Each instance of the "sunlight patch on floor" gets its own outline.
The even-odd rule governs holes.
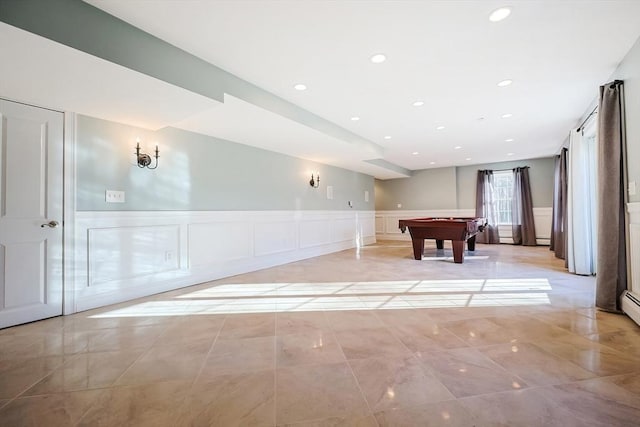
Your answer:
[[[535,305],[550,305],[549,292],[553,290],[548,280],[543,278],[524,279],[500,279],[424,280],[365,282],[282,283],[220,284],[179,295],[172,299],[149,301],[90,316],[96,318],[125,317],[209,315],[216,314],[285,312],[304,311],[372,310],[426,308],[501,307]]]

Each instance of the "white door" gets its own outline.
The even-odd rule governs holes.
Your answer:
[[[62,253],[63,183],[63,113],[21,104],[0,99],[0,328],[19,324],[62,314]]]

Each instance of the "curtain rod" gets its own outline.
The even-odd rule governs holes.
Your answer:
[[[494,172],[512,171],[515,169],[519,168],[523,169],[525,168],[529,168],[529,166],[521,166],[519,167],[510,168],[504,169],[489,169],[489,171]]]
[[[584,120],[577,129],[577,130],[575,131],[580,132],[589,119],[595,114],[597,113],[598,107],[597,105]]]

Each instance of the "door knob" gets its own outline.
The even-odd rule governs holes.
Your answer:
[[[53,220],[49,222],[44,224],[41,224],[41,228],[47,227],[52,228],[56,228],[59,224],[57,221]]]

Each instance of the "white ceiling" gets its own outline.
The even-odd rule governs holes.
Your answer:
[[[411,170],[547,156],[556,153],[568,132],[592,105],[599,85],[605,83],[640,34],[640,1],[572,1],[544,0],[510,2],[513,14],[501,23],[489,23],[488,14],[505,3],[497,1],[420,1],[188,0],[88,0],[87,2],[217,66],[385,148],[384,160]],[[23,74],[0,79],[0,93],[26,101],[152,128],[170,125],[386,178],[403,175],[362,161],[381,157],[379,152],[369,152],[238,99],[226,96],[223,104],[2,24],[0,38],[2,52],[15,52],[16,70],[29,70],[26,78],[47,80],[47,69],[37,65],[48,59],[63,82],[61,93],[47,96],[51,88],[31,87]],[[389,58],[383,64],[372,64],[368,57],[381,51]],[[47,49],[72,50],[65,62]],[[513,79],[513,85],[501,89],[495,84],[504,79]],[[309,89],[301,93],[292,88],[295,83],[305,83]],[[134,101],[138,102],[135,112],[120,108]],[[426,102],[421,108],[411,106],[416,99]],[[514,115],[507,120],[500,117],[506,112]],[[240,126],[250,119],[256,126]]]
[[[212,108],[220,103],[211,99],[185,90],[126,68],[0,22],[0,52],[3,63],[12,66],[3,66],[0,81],[0,94],[4,97],[18,101],[61,111],[72,111],[147,129],[159,129],[169,123],[180,121],[203,110]]]

